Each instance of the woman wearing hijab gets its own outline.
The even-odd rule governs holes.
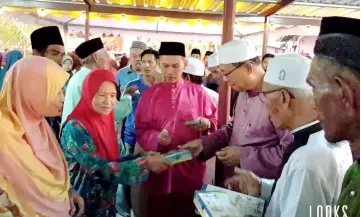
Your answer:
[[[62,63],[62,68],[67,72],[72,75],[73,65],[73,58],[69,55],[64,55]]]
[[[74,200],[79,205],[81,215],[84,206],[81,198],[75,191],[71,190],[69,179],[67,164],[60,146],[44,117],[58,116],[61,112],[64,98],[62,88],[69,75],[54,62],[42,57],[30,56],[18,61],[7,73],[0,96],[0,189],[4,192],[0,193],[0,217],[8,215],[30,217],[68,217]]]
[[[70,168],[70,178],[73,186],[84,198],[86,202],[85,217],[116,217],[115,198],[118,184],[124,184],[133,186],[139,185],[148,179],[149,168],[156,173],[165,169],[162,156],[154,153],[146,156],[127,156],[120,158],[125,155],[126,150],[121,140],[117,135],[113,109],[119,95],[119,89],[116,84],[116,79],[112,72],[105,70],[95,70],[88,75],[84,81],[82,88],[82,95],[79,102],[71,114],[69,115],[62,131],[61,143]]]
[[[71,57],[73,61],[73,69],[72,67],[73,74],[74,74],[80,70],[82,66],[82,64],[80,58],[74,53],[76,52],[68,52],[67,55]]]
[[[62,68],[70,75],[68,80],[66,82],[64,86],[64,91],[66,91],[66,87],[67,87],[69,81],[73,74],[73,59],[72,57],[68,55],[64,55],[62,62]]]
[[[11,66],[23,57],[22,53],[21,52],[17,50],[14,50],[7,53],[6,63],[4,67],[0,71],[0,90],[1,90],[3,82],[5,75],[5,73],[9,70]]]

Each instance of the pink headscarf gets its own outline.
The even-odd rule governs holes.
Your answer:
[[[54,62],[42,57],[30,56],[19,61],[10,68],[6,75],[0,97],[0,188],[6,192],[10,201],[15,204],[23,215],[32,216],[65,217],[69,216],[70,205],[68,195],[68,191],[70,187],[67,164],[62,151],[58,142],[50,127],[42,115],[47,111],[48,106],[62,88],[69,76],[65,71]]]

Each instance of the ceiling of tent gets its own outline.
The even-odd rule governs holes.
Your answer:
[[[18,0],[14,1],[0,0],[1,10],[11,13],[15,16],[20,18],[21,14],[36,17],[62,25],[66,24],[70,26],[84,26],[85,22],[85,12],[88,3],[92,8],[89,14],[91,27],[101,27],[109,29],[136,29],[153,31],[188,32],[219,35],[222,31],[222,17],[224,1],[220,0]],[[290,28],[297,25],[303,25],[308,32],[311,28],[310,26],[318,26],[320,18],[326,16],[342,16],[359,18],[359,0],[284,0],[246,0],[240,1],[238,0],[236,4],[236,17],[235,34],[245,35],[263,31],[264,27],[262,14],[266,13],[278,4],[284,1],[289,1],[288,5],[275,12],[270,18],[270,32],[278,28]],[[316,20],[315,24],[303,24],[287,23],[288,20],[305,20]],[[277,19],[286,20],[285,22],[273,23],[271,19]],[[173,14],[179,14],[174,17]]]

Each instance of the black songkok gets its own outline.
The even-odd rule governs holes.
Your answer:
[[[40,51],[46,49],[50,45],[60,45],[64,46],[64,45],[61,34],[58,27],[56,26],[50,26],[46,27],[40,28],[31,33],[30,39],[31,38],[32,49],[35,50]]]
[[[177,42],[162,42],[159,50],[159,54],[160,56],[164,55],[181,56],[185,57],[185,46],[183,43]]]
[[[314,54],[317,56],[323,57],[331,60],[336,61],[345,66],[358,70],[360,69],[360,20],[351,18],[339,17],[324,17],[321,22],[320,33],[316,41],[314,49]]]
[[[84,59],[86,58],[97,51],[104,48],[104,46],[101,39],[99,38],[95,38],[84,42],[78,46],[75,50],[76,54],[78,55],[80,59]]]
[[[197,54],[201,55],[201,54],[200,50],[195,48],[195,50],[194,48],[191,52],[191,56],[193,54]]]
[[[210,51],[206,51],[205,56],[206,57],[211,55],[215,52]]]

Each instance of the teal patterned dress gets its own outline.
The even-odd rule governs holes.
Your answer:
[[[84,199],[85,203],[85,217],[116,217],[116,212],[115,201],[118,184],[124,184],[133,186],[141,184],[147,180],[149,171],[146,166],[146,161],[144,157],[140,156],[127,156],[121,157],[116,161],[107,161],[100,158],[97,152],[96,147],[89,133],[83,124],[77,120],[70,120],[65,125],[62,132],[61,143],[63,150],[69,166],[70,180],[73,187]],[[118,139],[121,152],[121,156],[125,155],[125,149],[122,142]]]

